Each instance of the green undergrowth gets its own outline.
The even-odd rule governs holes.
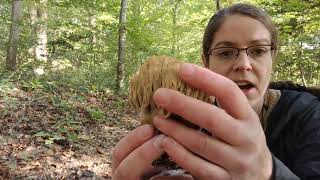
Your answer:
[[[0,120],[4,122],[8,121],[14,124],[18,124],[16,130],[30,135],[36,138],[43,138],[45,146],[54,143],[59,143],[67,146],[79,143],[79,136],[86,125],[108,125],[119,121],[122,116],[124,111],[128,109],[127,104],[127,99],[125,95],[117,95],[108,89],[104,90],[98,90],[91,87],[79,87],[75,88],[71,86],[63,85],[63,82],[48,81],[42,78],[34,78],[27,81],[25,80],[18,81],[3,77],[0,81]]]

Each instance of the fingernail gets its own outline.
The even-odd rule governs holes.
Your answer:
[[[162,107],[166,106],[169,102],[169,95],[166,89],[162,88],[161,88],[157,90],[154,95],[154,99],[157,105],[161,106]]]
[[[188,63],[183,63],[180,67],[180,74],[181,74],[183,78],[187,78],[193,76],[195,70],[194,69],[193,65]]]
[[[165,135],[163,134],[159,134],[161,135],[156,136],[154,141],[153,144],[156,148],[161,149],[162,149],[162,142],[165,137]]]

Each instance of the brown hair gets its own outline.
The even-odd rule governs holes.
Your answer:
[[[271,19],[267,13],[266,13],[261,9],[252,5],[239,3],[226,8],[220,10],[212,16],[205,30],[203,40],[203,55],[205,56],[205,60],[208,61],[209,59],[209,51],[212,43],[214,39],[215,32],[217,32],[219,28],[224,21],[226,17],[237,14],[248,16],[259,21],[260,22],[265,26],[270,33],[271,37],[271,43],[274,49],[277,49],[278,44],[277,33],[276,29]]]

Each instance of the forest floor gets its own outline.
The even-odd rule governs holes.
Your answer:
[[[12,87],[0,87],[0,179],[111,179],[112,150],[116,143],[131,130],[138,126],[137,118],[137,114],[129,110],[127,103],[126,97],[120,97],[109,94],[96,94],[92,93],[88,94],[61,92],[46,92],[40,89],[28,91],[24,91],[16,86]]]

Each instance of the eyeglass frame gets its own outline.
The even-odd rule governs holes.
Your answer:
[[[270,48],[271,53],[272,51],[276,50],[276,49],[273,44],[269,44],[267,45],[258,45],[250,46],[246,48],[242,48],[230,47],[219,47],[211,49],[209,51],[207,54],[207,55],[212,56],[212,51],[217,50],[215,49],[220,49],[227,48],[236,49],[238,51],[235,57],[235,59],[239,56],[240,52],[241,51],[245,50],[247,56],[251,57],[252,58],[254,57],[249,56],[248,51],[249,48],[256,47],[265,46],[269,46]]]

